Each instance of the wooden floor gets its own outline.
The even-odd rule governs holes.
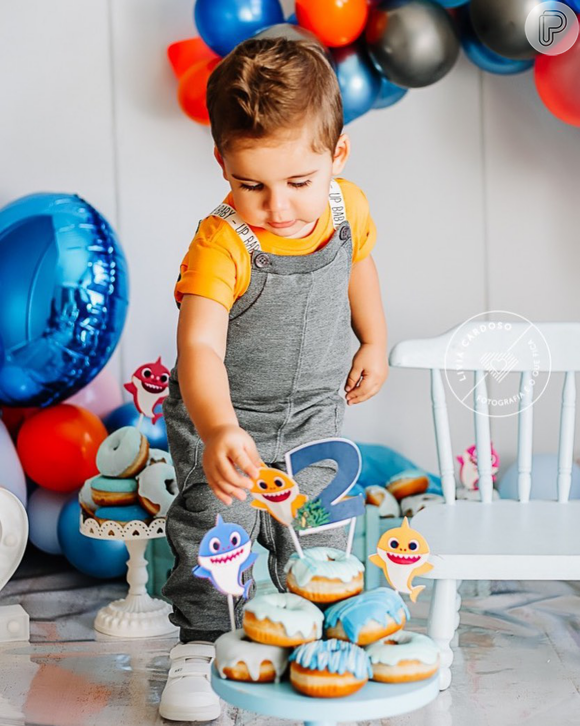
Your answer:
[[[121,582],[103,584],[69,569],[62,559],[29,554],[15,579],[3,591],[0,604],[21,603],[31,616],[31,642],[0,645],[0,726],[143,726],[166,723],[157,715],[158,704],[168,669],[168,653],[175,640],[123,641],[95,635],[92,625],[96,609],[124,595],[127,587]],[[390,726],[568,726],[580,724],[580,583],[540,582],[466,583],[462,585],[463,604],[451,688],[422,710],[381,722]],[[293,722],[260,717],[225,706],[216,726],[292,726]],[[411,630],[425,631],[428,598],[423,597],[412,610]]]

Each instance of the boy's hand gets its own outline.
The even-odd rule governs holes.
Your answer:
[[[205,443],[203,458],[203,467],[210,487],[217,498],[229,507],[233,501],[232,497],[244,502],[247,496],[246,490],[252,488],[252,478],[257,478],[259,468],[263,463],[258,453],[255,442],[249,434],[240,427],[235,425],[226,425],[218,428],[209,436]],[[247,475],[240,474],[239,469]]]
[[[360,403],[367,400],[378,392],[387,378],[389,370],[387,356],[384,346],[373,344],[362,344],[353,359],[353,363],[345,387],[347,405]]]

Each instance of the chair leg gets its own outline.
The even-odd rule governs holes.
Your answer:
[[[451,682],[451,674],[450,669],[453,659],[453,654],[450,644],[456,628],[457,608],[459,603],[457,593],[457,581],[449,579],[435,580],[428,621],[428,635],[438,646],[440,650],[440,691],[448,688]]]

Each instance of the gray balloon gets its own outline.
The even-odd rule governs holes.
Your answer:
[[[323,44],[315,34],[308,30],[299,26],[294,25],[290,23],[280,23],[266,28],[260,31],[253,36],[255,38],[285,38],[289,40],[306,40],[313,41],[318,45],[333,68],[337,67],[336,66],[334,59],[328,48]]]
[[[451,17],[443,7],[427,0],[409,0],[405,2],[397,2],[390,0],[371,10],[365,36],[370,55],[379,71],[389,80],[399,86],[406,88],[419,88],[433,84],[445,76],[455,64],[459,54],[460,45],[457,33]]]
[[[470,13],[472,24],[476,34],[483,44],[495,52],[507,58],[518,60],[530,59],[536,56],[537,52],[529,42],[525,32],[525,22],[530,12],[543,2],[539,0],[472,0],[470,7]]]

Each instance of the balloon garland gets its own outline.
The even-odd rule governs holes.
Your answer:
[[[527,16],[542,5],[542,0],[364,0],[296,0],[296,13],[284,21],[280,0],[196,0],[193,17],[200,36],[175,43],[168,48],[169,61],[179,82],[178,99],[185,114],[200,124],[209,124],[205,97],[208,78],[220,59],[241,42],[251,37],[316,37],[324,47],[337,75],[343,99],[345,125],[370,110],[389,107],[399,102],[409,90],[434,84],[452,69],[462,48],[469,60],[483,71],[500,75],[512,75],[533,69],[539,97],[556,117],[568,124],[580,127],[580,36],[569,50],[553,55],[542,54],[530,43],[525,31]],[[580,12],[580,0],[562,0],[572,15]]]

